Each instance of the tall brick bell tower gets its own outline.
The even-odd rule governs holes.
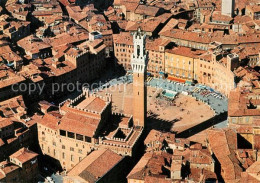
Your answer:
[[[148,58],[147,53],[145,50],[145,44],[146,34],[139,28],[137,32],[135,32],[133,36],[134,48],[134,52],[132,55],[131,60],[131,64],[133,72],[133,116],[134,126],[140,126],[144,127],[145,125],[147,113],[147,89],[145,81],[146,81],[147,69],[147,62]]]

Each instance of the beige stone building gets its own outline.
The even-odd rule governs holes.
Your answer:
[[[181,82],[191,82],[196,79],[197,70],[196,69],[198,58],[204,51],[195,50],[195,51],[189,48],[185,47],[176,47],[172,49],[167,49],[165,55],[165,70],[168,75],[169,79]]]
[[[129,32],[122,32],[119,34],[114,34],[113,36],[114,48],[115,62],[122,65],[123,66],[125,70],[131,70],[131,56],[133,52],[134,48],[133,47],[133,38]]]
[[[235,76],[233,72],[234,68],[237,67],[238,63],[239,60],[237,55],[233,54],[224,55],[211,53],[207,53],[205,54],[200,56],[197,62],[196,71],[196,77],[195,77],[198,82],[202,84],[207,85],[220,92],[228,96],[230,91],[235,88]]]

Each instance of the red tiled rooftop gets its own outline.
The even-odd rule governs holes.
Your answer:
[[[106,106],[106,102],[100,98],[98,97],[90,96],[92,97],[87,98],[77,105],[77,107],[84,109],[98,112],[102,112],[102,111],[105,107]]]
[[[24,163],[33,159],[38,156],[38,154],[25,148],[23,148],[19,150],[18,151],[11,155],[10,154],[10,158],[15,158],[22,163]]]
[[[186,47],[179,46],[181,47],[175,47],[172,49],[166,49],[166,51],[164,52],[178,55],[181,55],[187,57],[194,58],[198,58],[201,54],[205,53],[205,51],[199,50],[194,51],[190,48]]]
[[[142,5],[140,5],[136,8],[135,13],[138,14],[139,14],[151,16],[155,17],[158,12],[159,12],[160,8],[152,6]]]
[[[58,129],[58,123],[60,120],[60,119],[52,115],[48,114],[44,115],[43,118],[38,122],[41,124],[45,126],[54,130]]]
[[[68,176],[78,176],[85,180],[85,181],[92,182],[96,182],[99,178],[103,176],[107,173],[123,159],[123,157],[119,155],[108,149],[101,149],[91,153],[91,154],[86,157],[73,168],[69,171]]]
[[[0,161],[0,168],[1,169],[0,174],[0,179],[5,177],[5,175],[10,173],[11,172],[15,171],[15,170],[19,169],[19,166],[13,164],[6,161],[2,161],[1,163]],[[3,171],[4,174],[3,175],[1,171]],[[1,166],[1,165],[5,165],[3,166]]]
[[[84,116],[70,112],[67,112],[62,118],[58,127],[59,129],[71,132],[82,135],[90,137],[93,137],[99,125],[100,121],[100,119],[97,119]]]
[[[7,127],[13,124],[13,122],[8,118],[0,118],[0,129],[3,128]]]
[[[133,45],[133,36],[129,33],[131,32],[122,32],[119,34],[113,34],[113,42],[117,44],[120,44]]]

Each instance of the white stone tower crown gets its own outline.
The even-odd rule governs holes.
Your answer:
[[[147,66],[148,55],[145,49],[145,45],[146,35],[144,32],[142,32],[140,28],[139,28],[137,32],[135,32],[133,36],[134,48],[134,53],[132,54],[131,63],[132,69],[134,73],[145,73]]]
[[[226,15],[232,17],[233,17],[235,6],[235,0],[222,0],[221,11],[222,15]]]

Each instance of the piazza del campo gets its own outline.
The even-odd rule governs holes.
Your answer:
[[[0,0],[0,183],[165,183],[260,183],[260,0]]]

